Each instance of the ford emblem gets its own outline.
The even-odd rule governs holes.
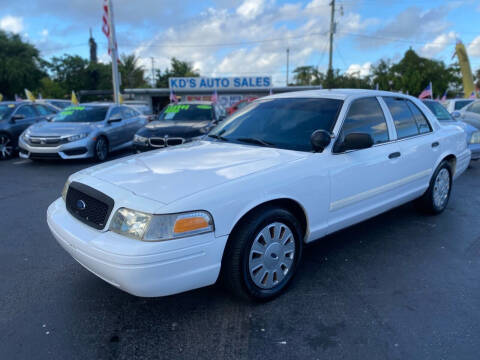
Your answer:
[[[81,200],[79,200],[76,202],[76,206],[78,210],[84,210],[86,208],[86,204],[85,201]]]

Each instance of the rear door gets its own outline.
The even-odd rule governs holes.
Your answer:
[[[397,199],[398,195],[396,181],[403,176],[398,171],[397,165],[399,161],[399,145],[393,141],[392,125],[385,116],[384,111],[376,97],[368,97],[355,100],[351,103],[337,139],[336,145],[340,143],[347,134],[354,133],[366,133],[371,135],[375,144],[370,148],[337,153],[335,145],[332,152],[334,159],[331,171],[331,195],[329,219],[329,232],[334,231],[379,213]]]
[[[133,138],[136,132],[147,123],[146,117],[144,117],[141,113],[136,110],[132,108],[127,106],[122,106],[122,113],[124,117],[124,121],[126,122],[125,133],[125,139],[124,137],[125,142],[133,141]]]
[[[105,128],[111,149],[115,148],[121,145],[125,142],[126,136],[126,129],[125,131],[126,123],[123,117],[122,110],[120,106],[114,106],[110,111],[107,119],[115,117],[119,115],[122,117],[122,121],[107,123]]]
[[[401,160],[398,164],[399,171],[403,174],[401,191],[406,196],[411,196],[423,191],[428,185],[432,174],[434,170],[433,168],[439,156],[442,144],[436,140],[426,116],[422,112],[412,101],[403,98],[389,97],[383,97],[383,100],[389,110],[389,114],[392,118],[395,128],[397,140],[400,148]]]

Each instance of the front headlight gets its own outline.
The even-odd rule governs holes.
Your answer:
[[[469,143],[472,144],[480,144],[480,131],[476,131],[478,132],[474,132],[471,137]]]
[[[110,224],[110,230],[119,234],[139,240],[148,241],[162,241],[185,237],[214,231],[214,224],[211,215],[205,211],[196,211],[185,213],[162,215],[153,215],[124,208],[120,208],[115,214]]]
[[[77,141],[86,137],[90,134],[87,133],[84,133],[80,134],[74,135],[67,137],[67,141],[70,142]]]
[[[148,138],[135,134],[134,137],[134,142],[141,143],[146,143],[148,140]]]
[[[66,182],[63,187],[61,195],[63,200],[66,202],[66,197],[68,190],[69,186],[71,182],[68,178]]]

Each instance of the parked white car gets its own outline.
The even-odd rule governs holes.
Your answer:
[[[458,111],[460,110],[474,101],[473,99],[457,98],[459,99],[449,99],[442,103],[442,105],[446,108],[448,112],[452,114],[453,112]]]
[[[430,213],[441,213],[447,205],[453,180],[467,168],[470,158],[464,131],[457,126],[442,126],[421,101],[409,96],[387,92],[364,90],[318,90],[269,96],[255,101],[220,124],[202,140],[120,159],[83,170],[69,177],[62,194],[48,209],[48,224],[59,244],[87,269],[111,284],[134,295],[149,297],[169,295],[213,284],[221,273],[225,284],[237,294],[252,299],[270,299],[281,293],[291,281],[300,261],[304,244],[415,199]]]

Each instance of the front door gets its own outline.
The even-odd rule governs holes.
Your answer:
[[[376,97],[367,97],[355,100],[351,104],[332,152],[334,160],[330,173],[331,183],[331,194],[329,218],[329,232],[332,232],[375,215],[390,207],[397,197],[396,181],[402,176],[398,172],[397,165],[399,161],[399,147],[396,142],[392,142],[393,136],[392,127],[388,126],[386,117]],[[352,133],[362,133],[370,134],[374,142],[373,147],[357,150],[343,152],[339,145],[344,137]]]

